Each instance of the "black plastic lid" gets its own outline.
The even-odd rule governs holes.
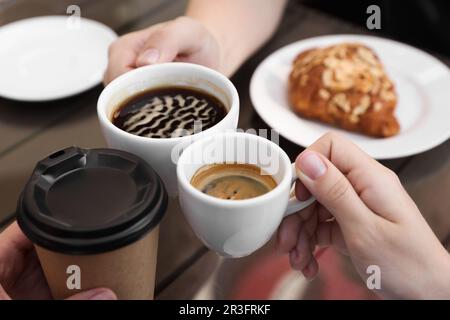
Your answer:
[[[135,155],[122,151],[110,149],[99,149],[85,150],[74,146],[54,153],[37,164],[18,201],[17,220],[24,233],[36,244],[47,249],[68,254],[91,254],[110,251],[131,243],[141,238],[159,224],[167,208],[167,194],[160,178],[147,163]]]

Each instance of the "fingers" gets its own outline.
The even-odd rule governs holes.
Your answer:
[[[350,183],[354,190],[359,196],[367,207],[373,212],[389,220],[394,221],[400,216],[393,216],[403,214],[395,209],[401,206],[411,206],[412,201],[407,194],[399,181],[397,176],[390,170],[369,156],[350,141],[335,133],[327,133],[310,146],[306,151],[313,151],[317,152],[330,161],[334,167],[344,175]],[[337,193],[342,192],[346,186],[342,183],[335,186]]]
[[[299,234],[298,241],[296,246],[290,253],[290,259],[291,265],[293,269],[300,270],[304,269],[311,261],[314,257],[313,258],[313,253],[315,245],[315,241],[305,232],[300,232]]]
[[[108,66],[104,76],[104,84],[106,85],[115,78],[128,71],[142,66],[164,62],[181,61],[186,61],[201,64],[213,68],[218,68],[220,61],[220,49],[217,41],[207,29],[199,22],[191,18],[185,17],[180,17],[171,21],[155,25],[149,28],[122,36],[110,46],[108,55],[109,57]]]
[[[104,77],[104,84],[106,85],[114,79],[124,73],[137,67],[136,60],[148,37],[156,30],[160,28],[163,24],[159,24],[146,29],[124,35],[112,43],[109,48],[108,55],[108,65]]]
[[[290,263],[293,269],[299,270],[303,273],[305,277],[309,279],[314,277],[318,271],[318,265],[316,260],[313,255],[316,244],[315,230],[317,227],[319,217],[317,205],[313,205],[308,208],[296,214],[291,215],[285,218],[280,226],[277,236],[277,248],[280,253],[289,253]]]
[[[308,220],[312,220],[316,221],[316,203],[295,214],[292,214],[284,218],[278,229],[277,236],[277,250],[281,253],[288,253],[296,246],[300,230],[306,225],[306,229],[309,234],[314,234],[314,228],[313,221]]]
[[[109,289],[105,288],[97,288],[81,292],[74,295],[66,299],[69,300],[117,300],[117,297],[113,291]]]
[[[286,217],[282,222],[278,230],[277,237],[277,250],[281,253],[288,253],[296,246],[299,233],[301,226],[301,217],[297,214],[293,214]],[[304,210],[312,210],[308,208]]]
[[[157,29],[150,35],[141,49],[136,61],[137,67],[156,63],[169,62],[174,61],[179,56],[187,56],[199,50],[202,46],[205,33],[205,29],[196,21],[185,17],[181,17],[167,23],[163,28]]]
[[[321,205],[317,205],[317,208],[318,222],[324,222],[334,218],[330,212],[323,206]]]
[[[14,222],[3,231],[0,235],[0,246],[4,247],[5,249],[8,248],[17,253],[27,253],[33,246],[30,240],[25,236],[16,222]]]
[[[297,199],[301,201],[305,201],[309,199],[311,195],[311,194],[307,188],[302,184],[300,180],[297,180],[295,184],[295,194]]]
[[[334,132],[329,132],[321,137],[309,147],[306,149],[318,152],[328,159],[345,175],[358,168],[369,170],[379,163],[369,156],[349,140]]]
[[[0,235],[0,283],[8,290],[15,281],[18,276],[27,266],[29,255],[33,249],[33,245],[31,242],[23,233],[16,222],[14,222],[3,231]]]
[[[331,213],[324,207],[317,203],[296,214],[290,215],[283,220],[279,228],[277,235],[277,250],[281,253],[289,253],[290,264],[293,269],[301,271],[306,278],[310,279],[314,278],[318,271],[318,263],[314,253],[317,246],[326,247],[333,246],[342,253],[348,254],[347,248],[341,231],[338,224],[335,220],[330,220],[332,217]]]
[[[11,299],[7,293],[6,293],[1,284],[0,285],[0,301],[3,300],[11,300]]]
[[[303,269],[301,271],[305,278],[309,280],[313,279],[317,274],[319,269],[319,266],[317,261],[314,257],[309,264]]]
[[[288,253],[297,245],[298,237],[300,232],[306,232],[309,236],[313,236],[319,223],[327,221],[333,217],[328,210],[319,204],[316,203],[295,214],[290,215],[284,218],[278,229],[277,236],[277,250],[281,253]]]
[[[117,300],[117,297],[113,291],[109,289],[105,288],[97,288],[81,292],[71,296],[65,300]],[[8,294],[4,291],[3,287],[0,284],[0,300],[11,300],[11,299]]]
[[[317,246],[324,247],[333,246],[340,252],[344,254],[348,255],[347,247],[342,233],[337,222],[335,221],[328,221],[330,222],[320,223],[317,228],[316,233]]]
[[[33,249],[33,245],[29,239],[24,235],[17,222],[13,222],[10,226],[5,229],[0,235],[0,261],[8,261],[9,265],[19,257],[26,255],[29,251]]]
[[[343,174],[326,158],[320,153],[307,149],[299,155],[296,161],[296,166],[299,178],[305,186],[316,198],[339,222],[341,228],[351,230],[368,223],[373,214],[361,200],[351,184]]]
[[[336,221],[330,221],[318,223],[315,228],[314,232],[311,236],[307,230],[308,221],[310,223],[311,219],[304,223],[301,229],[298,233],[298,239],[296,244],[289,252],[289,256],[291,267],[296,270],[300,270],[307,279],[312,279],[317,273],[319,268],[317,260],[320,255],[317,258],[315,250],[317,246],[322,247],[332,246],[342,253],[348,255],[348,251],[341,231]]]
[[[305,278],[310,279],[314,278],[317,273],[319,268],[317,260],[314,255],[315,248],[317,243],[315,236],[309,236],[307,232],[303,232],[301,231],[299,235],[297,246],[292,250],[290,251],[289,256],[291,266],[293,269],[301,271]]]

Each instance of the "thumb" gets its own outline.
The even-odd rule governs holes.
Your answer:
[[[66,299],[67,300],[117,300],[117,297],[113,291],[107,288],[96,288],[90,290],[81,292],[71,296]]]
[[[151,64],[167,62],[172,62],[180,55],[186,56],[198,50],[201,45],[202,29],[195,23],[184,17],[180,17],[163,25],[152,32],[141,49],[136,61],[136,66],[139,67]]]
[[[296,169],[298,177],[304,185],[316,198],[336,219],[345,235],[347,230],[350,231],[365,224],[373,217],[373,213],[361,200],[352,185],[342,173],[325,157],[320,153],[310,150],[306,150],[300,154],[296,160]]]

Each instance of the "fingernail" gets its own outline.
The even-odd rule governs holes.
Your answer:
[[[94,290],[96,291],[92,295],[87,298],[87,300],[116,300],[117,298],[114,293],[110,290],[106,289],[101,289],[99,290]]]
[[[158,50],[154,48],[150,48],[152,49],[148,49],[143,53],[141,54],[140,59],[143,62],[147,64],[153,64],[157,62],[158,62],[159,56],[160,58],[159,50]]]
[[[312,151],[305,151],[297,158],[296,163],[297,167],[300,171],[300,172],[304,174],[308,177],[313,180],[317,179],[326,173],[327,167],[325,163],[317,153]]]

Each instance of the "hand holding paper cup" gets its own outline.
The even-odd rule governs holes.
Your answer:
[[[158,242],[158,227],[167,207],[167,194],[159,177],[146,162],[134,155],[122,151],[109,149],[95,149],[87,150],[73,147],[59,151],[40,161],[37,165],[24,189],[18,202],[17,213],[18,224],[24,233],[34,244],[42,267],[53,297],[57,299],[63,299],[81,291],[99,287],[106,287],[112,289],[119,299],[153,299]]]
[[[268,139],[247,133],[232,132],[221,133],[198,140],[186,148],[178,160],[177,173],[180,205],[187,219],[197,236],[210,248],[222,256],[239,257],[249,255],[267,242],[278,227],[283,217],[296,212],[310,205],[316,199],[312,197],[305,202],[290,197],[290,191],[297,178],[295,170],[286,153],[277,145]]]

